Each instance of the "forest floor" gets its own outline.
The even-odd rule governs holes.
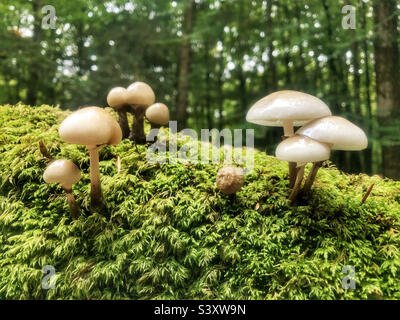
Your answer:
[[[103,148],[100,153],[100,171],[106,207],[102,212],[91,212],[89,201],[89,156],[86,147],[66,144],[58,138],[57,128],[68,113],[48,106],[32,107],[18,106],[0,106],[0,299],[391,299],[400,299],[400,183],[376,176],[349,175],[339,171],[330,163],[320,170],[310,196],[292,205],[287,199],[289,194],[287,164],[255,150],[255,169],[246,176],[244,188],[233,198],[220,194],[215,185],[216,174],[220,166],[209,164],[150,164],[146,159],[147,146],[134,146],[128,139],[113,147]],[[73,187],[73,191],[83,215],[77,220],[71,219],[64,193],[58,185],[44,183],[42,175],[49,162],[39,151],[39,140],[44,142],[55,159],[68,158],[82,169],[82,180]],[[43,266],[54,266],[56,283],[54,289],[42,289]],[[344,288],[350,272],[354,268],[355,289]],[[371,184],[376,184],[365,204],[360,201]],[[116,156],[121,158],[121,171],[117,171]]]

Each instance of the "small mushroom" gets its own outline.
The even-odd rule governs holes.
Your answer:
[[[223,194],[230,195],[234,194],[239,191],[242,187],[244,183],[244,173],[241,168],[230,166],[226,166],[228,167],[221,168],[218,172],[216,179],[216,183],[217,187]]]
[[[330,156],[330,149],[328,145],[303,136],[298,136],[296,135],[281,142],[276,149],[276,157],[280,160],[294,162],[297,164],[298,170],[294,187],[289,197],[289,200],[293,201],[297,196],[299,192],[304,175],[305,165],[310,162],[313,163],[328,160]]]
[[[331,112],[328,106],[318,98],[308,94],[296,91],[286,90],[273,93],[265,97],[254,104],[248,112],[246,118],[248,122],[266,126],[283,127],[284,131],[284,139],[294,135],[294,126],[300,126],[312,120],[331,115]],[[292,161],[289,166],[290,187],[294,186],[296,175],[296,166]]]
[[[151,124],[151,128],[153,129],[157,129],[164,125],[168,123],[170,119],[170,115],[168,107],[164,104],[160,103],[156,103],[147,108],[145,115],[148,120]]]
[[[128,122],[127,113],[130,107],[126,102],[126,89],[122,87],[117,87],[112,89],[109,93],[107,97],[107,102],[110,107],[116,110],[118,114],[119,118],[119,124],[121,128],[122,132],[122,138],[124,139],[128,138],[130,134],[130,130]]]
[[[69,206],[72,218],[76,220],[79,216],[80,212],[79,208],[76,203],[75,199],[72,193],[72,185],[77,183],[81,178],[81,172],[75,164],[69,160],[65,159],[61,159],[53,162],[47,167],[43,175],[43,178],[46,183],[59,183],[65,192]]]
[[[145,83],[141,82],[135,82],[128,87],[126,93],[126,102],[132,107],[134,114],[134,121],[131,133],[129,138],[134,141],[138,144],[146,144],[146,137],[144,133],[144,118],[146,110],[150,105],[154,104],[155,100],[155,95],[151,87]]]
[[[101,208],[104,203],[101,187],[99,169],[99,150],[102,146],[109,145],[116,145],[122,140],[122,131],[116,120],[104,109],[97,107],[87,107],[74,112],[69,116],[60,124],[59,133],[61,139],[68,143],[81,145],[85,145],[89,151],[90,157],[91,191],[91,206],[94,208]]]
[[[296,134],[308,137],[320,142],[328,144],[332,150],[359,151],[368,147],[368,139],[363,130],[346,119],[338,116],[329,116],[312,121],[298,130]],[[309,192],[315,179],[317,172],[322,165],[322,163],[315,162],[307,179],[302,192],[305,194]]]

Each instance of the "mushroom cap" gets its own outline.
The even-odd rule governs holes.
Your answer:
[[[293,121],[294,126],[300,126],[312,120],[323,117],[328,116],[332,114],[328,106],[318,98],[308,94],[296,91],[288,90],[284,90],[273,93],[263,98],[254,104],[248,112],[246,118],[247,121],[253,123],[266,126],[283,126],[283,121]]]
[[[77,183],[81,177],[81,173],[79,169],[72,161],[65,159],[61,159],[53,162],[47,167],[43,175],[43,178],[46,183],[60,183],[64,187],[71,188],[73,184]]]
[[[228,167],[221,168],[218,172],[216,179],[217,188],[223,193],[227,195],[233,194],[239,191],[242,187],[244,183],[244,173],[241,168],[230,166],[226,166]]]
[[[160,103],[156,103],[147,108],[145,115],[148,120],[152,123],[158,125],[164,125],[168,123],[170,119],[170,116],[168,107],[164,104]]]
[[[126,102],[131,105],[149,106],[155,103],[155,96],[154,92],[151,87],[147,84],[143,82],[134,82],[134,83],[130,85],[127,89],[126,94]]]
[[[59,134],[62,140],[68,143],[83,145],[85,145],[90,149],[104,144],[115,145],[119,143],[122,139],[122,132],[120,127],[116,120],[105,109],[97,107],[86,107],[74,112],[65,119],[61,124],[59,128]]]
[[[346,119],[338,116],[330,116],[312,121],[297,131],[296,134],[305,136],[321,142],[331,144],[331,148],[334,150],[343,150],[356,151],[365,149],[368,145],[368,140],[366,135],[363,130]]]
[[[277,159],[285,161],[301,163],[313,162],[317,162],[321,161],[328,160],[330,156],[330,149],[328,145],[309,138],[304,136],[295,135],[295,136],[288,138],[279,144],[276,150],[276,155]]]
[[[113,88],[109,93],[107,97],[107,102],[109,106],[115,109],[118,109],[126,105],[126,89],[122,87],[115,87],[117,88]]]

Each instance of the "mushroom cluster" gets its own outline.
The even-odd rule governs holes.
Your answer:
[[[101,147],[108,145],[116,145],[122,140],[122,132],[120,126],[116,121],[105,109],[98,107],[87,107],[74,112],[65,119],[61,124],[59,128],[59,134],[62,140],[68,143],[87,146],[90,156],[91,193],[91,206],[94,208],[101,208],[104,203],[100,182],[99,165],[99,151]]]
[[[135,82],[126,89],[122,87],[117,87],[111,90],[107,97],[107,103],[118,113],[119,123],[114,119],[112,115],[102,108],[93,106],[80,109],[69,115],[61,124],[58,131],[61,139],[68,143],[87,146],[90,157],[90,178],[91,182],[90,195],[91,209],[101,209],[105,205],[101,187],[99,164],[99,150],[105,145],[116,145],[124,138],[129,138],[140,144],[146,143],[146,137],[144,133],[144,116],[151,122],[153,129],[157,129],[169,122],[169,111],[167,105],[160,103],[155,103],[155,95],[150,86],[142,82]],[[78,218],[80,211],[72,194],[72,185],[80,180],[81,175],[77,166],[66,158],[51,163],[44,172],[43,178],[46,183],[60,183],[61,187],[65,190],[70,208],[71,214],[74,219]],[[130,131],[127,112],[134,114],[134,122]],[[42,142],[40,146],[42,153],[52,160],[47,151]]]
[[[120,126],[122,130],[122,139],[128,138],[134,141],[138,144],[146,144],[146,137],[144,131],[144,118],[146,117],[152,125],[152,128],[159,128],[169,122],[169,111],[166,105],[159,103],[155,103],[156,98],[154,92],[150,86],[143,82],[135,82],[126,89],[122,87],[113,88],[109,93],[107,97],[107,102],[109,106],[116,110],[118,114]],[[129,127],[127,113],[133,113],[134,120],[131,130]]]
[[[296,91],[286,90],[273,93],[258,101],[248,112],[246,119],[249,122],[261,125],[283,127],[284,131],[283,141],[278,146],[276,150],[276,157],[280,160],[289,161],[289,180],[292,191],[288,199],[295,200],[299,193],[304,175],[304,171],[306,163],[313,163],[312,168],[302,190],[302,194],[309,192],[313,184],[318,170],[322,165],[324,161],[329,159],[331,150],[339,150],[358,151],[367,148],[368,140],[363,130],[342,117],[333,116],[328,106],[318,98],[308,94]],[[295,132],[294,127],[304,126]]]

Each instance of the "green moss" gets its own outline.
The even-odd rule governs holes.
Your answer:
[[[303,299],[400,298],[400,183],[374,176],[344,174],[332,166],[320,170],[310,199],[292,207],[286,199],[289,193],[286,164],[257,151],[255,155],[255,170],[247,176],[244,188],[232,199],[219,193],[214,184],[218,167],[206,164],[149,164],[146,160],[146,146],[135,148],[130,141],[123,141],[119,146],[102,148],[100,169],[107,209],[102,213],[89,212],[89,158],[85,147],[65,144],[58,138],[57,129],[66,113],[48,106],[34,108],[18,106],[0,106],[0,299],[270,299]],[[45,184],[41,176],[48,162],[40,155],[38,143],[41,138],[55,158],[69,158],[82,168],[82,180],[72,189],[85,215],[72,222],[62,189],[58,186]],[[343,290],[341,281],[345,275],[341,271],[346,264],[356,268],[356,290]],[[41,289],[44,265],[55,266],[57,282],[54,290]],[[363,195],[373,182],[376,186],[365,204],[360,204]],[[118,154],[122,160],[122,171],[117,173],[115,158]]]

